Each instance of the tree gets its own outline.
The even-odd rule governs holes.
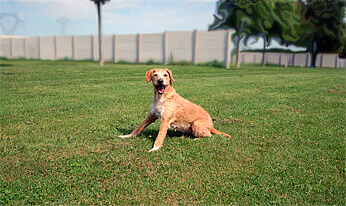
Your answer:
[[[346,58],[346,25],[345,23],[342,25],[343,29],[342,44],[343,45],[341,49],[340,48],[340,52],[339,57],[342,58]]]
[[[248,4],[252,1],[246,2],[239,0],[218,0],[216,8],[216,14],[214,14],[214,22],[209,26],[208,30],[227,29],[234,29],[235,33],[232,38],[237,37],[236,54],[236,67],[239,67],[240,64],[239,59],[239,55],[240,51],[239,49],[240,41],[245,34],[249,33],[248,26],[251,22],[251,18],[247,15],[253,11],[249,9]]]
[[[256,38],[258,41],[258,36],[262,36],[263,40],[262,61],[262,67],[265,67],[265,60],[266,46],[268,43],[269,38],[268,38],[270,30],[272,30],[275,20],[275,16],[273,16],[274,12],[274,4],[273,0],[264,1],[258,0],[256,0],[254,5],[252,6],[255,8],[253,13],[252,16],[254,23],[250,25],[251,36],[253,35],[257,36]]]
[[[296,13],[294,3],[293,1],[285,0],[256,0],[255,3],[255,12],[252,18],[254,22],[250,28],[251,33],[253,34],[262,36],[264,41],[263,48],[262,63],[262,67],[265,67],[265,61],[266,45],[268,44],[269,38],[277,36],[281,39],[281,44],[286,43],[290,43],[294,42],[298,40],[299,22],[299,17]]]
[[[300,0],[298,3],[298,7],[297,11],[301,16],[301,24],[299,44],[306,46],[311,53],[312,58],[311,63],[311,67],[315,67],[316,57],[318,53],[325,52],[334,52],[342,50],[344,45],[345,37],[345,23],[343,19],[345,16],[345,7],[346,3],[342,0],[307,0],[307,4]]]
[[[209,30],[228,28],[234,29],[237,37],[236,65],[239,67],[239,43],[241,39],[241,36],[246,36],[245,40],[251,35],[258,35],[262,36],[264,40],[263,51],[262,66],[265,67],[265,55],[266,45],[270,36],[276,36],[280,37],[282,43],[293,42],[297,40],[297,34],[299,27],[299,20],[298,16],[295,12],[294,3],[292,0],[242,0],[219,0],[217,4],[217,15],[214,14],[214,23],[209,26]]]
[[[111,0],[90,0],[94,2],[97,8],[98,16],[98,23],[99,39],[99,65],[102,66],[103,66],[103,60],[102,43],[102,13],[101,9],[102,5]]]

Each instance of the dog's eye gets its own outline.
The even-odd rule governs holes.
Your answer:
[[[156,74],[152,75],[156,77],[158,75]]]
[[[164,77],[167,77],[169,75],[165,74],[164,73]]]

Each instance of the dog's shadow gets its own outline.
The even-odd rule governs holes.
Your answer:
[[[158,130],[152,129],[145,129],[138,135],[136,136],[143,136],[143,137],[148,139],[153,142],[155,142],[156,138],[158,134]],[[192,138],[196,138],[195,137],[189,134],[187,134],[179,131],[169,130],[171,129],[167,130],[167,134],[166,137],[170,137],[171,138],[184,136]],[[130,134],[133,130],[130,129],[116,128],[118,131],[125,135],[128,134]]]

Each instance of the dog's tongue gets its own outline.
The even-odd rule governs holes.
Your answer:
[[[165,86],[161,85],[163,86],[159,85],[161,86],[157,86],[157,89],[158,93],[163,94],[165,90]]]

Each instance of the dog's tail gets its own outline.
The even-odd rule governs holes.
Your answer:
[[[225,136],[229,138],[231,138],[231,135],[224,133],[219,131],[214,128],[212,128],[211,133]]]

